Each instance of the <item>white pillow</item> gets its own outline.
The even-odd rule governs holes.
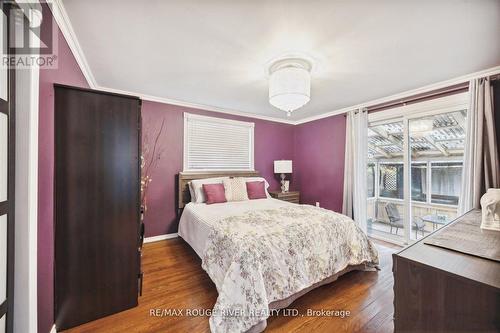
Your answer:
[[[192,182],[188,182],[188,187],[190,195],[191,201],[192,202],[196,202],[196,200],[195,193],[193,189]]]
[[[224,179],[223,181],[225,192],[226,200],[230,202],[231,201],[244,201],[249,200],[247,192],[246,183],[246,178],[236,177],[234,178]]]
[[[269,199],[271,197],[268,191],[268,190],[270,186],[266,179],[262,177],[245,177],[245,182],[263,181],[265,182],[265,189],[266,195]]]
[[[198,179],[190,181],[191,185],[191,202],[200,203],[206,202],[205,194],[204,193],[203,188],[203,184],[222,184],[224,179],[228,179],[230,177],[217,177],[215,178]]]

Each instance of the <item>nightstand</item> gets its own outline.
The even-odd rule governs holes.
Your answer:
[[[272,198],[278,199],[280,200],[299,204],[300,202],[300,192],[298,191],[280,192],[282,191],[271,191],[269,192]]]

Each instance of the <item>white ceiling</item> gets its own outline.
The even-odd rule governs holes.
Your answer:
[[[303,54],[313,59],[311,102],[293,113],[291,120],[298,120],[500,65],[500,0],[347,1],[181,0],[170,1],[92,0],[63,0],[63,4],[89,67],[99,86],[254,114],[286,119],[285,113],[270,106],[268,100],[267,65],[275,58],[288,54]]]

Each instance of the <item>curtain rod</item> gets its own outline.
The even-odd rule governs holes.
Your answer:
[[[442,88],[427,92],[418,94],[404,98],[383,103],[367,107],[368,112],[380,111],[388,109],[415,103],[421,102],[432,99],[443,97],[460,93],[468,91],[469,82],[464,82],[462,83],[456,84],[448,87]]]
[[[443,97],[468,91],[469,81],[466,81],[461,83],[438,89],[396,100],[386,102],[366,107],[366,110],[369,112],[380,111],[388,109],[415,103],[421,102],[432,99]],[[488,76],[491,81],[500,81],[500,74],[495,74]],[[346,117],[347,113],[344,113],[344,117]]]

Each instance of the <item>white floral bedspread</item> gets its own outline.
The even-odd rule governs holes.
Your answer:
[[[324,209],[306,205],[292,205],[273,209],[247,212],[241,215],[222,218],[210,233],[206,244],[202,267],[209,275],[216,285],[219,295],[210,318],[210,328],[213,333],[224,332],[244,332],[269,316],[269,303],[284,299],[344,269],[349,265],[358,265],[364,263],[368,266],[378,266],[378,253],[374,246],[354,221],[346,216]]]

